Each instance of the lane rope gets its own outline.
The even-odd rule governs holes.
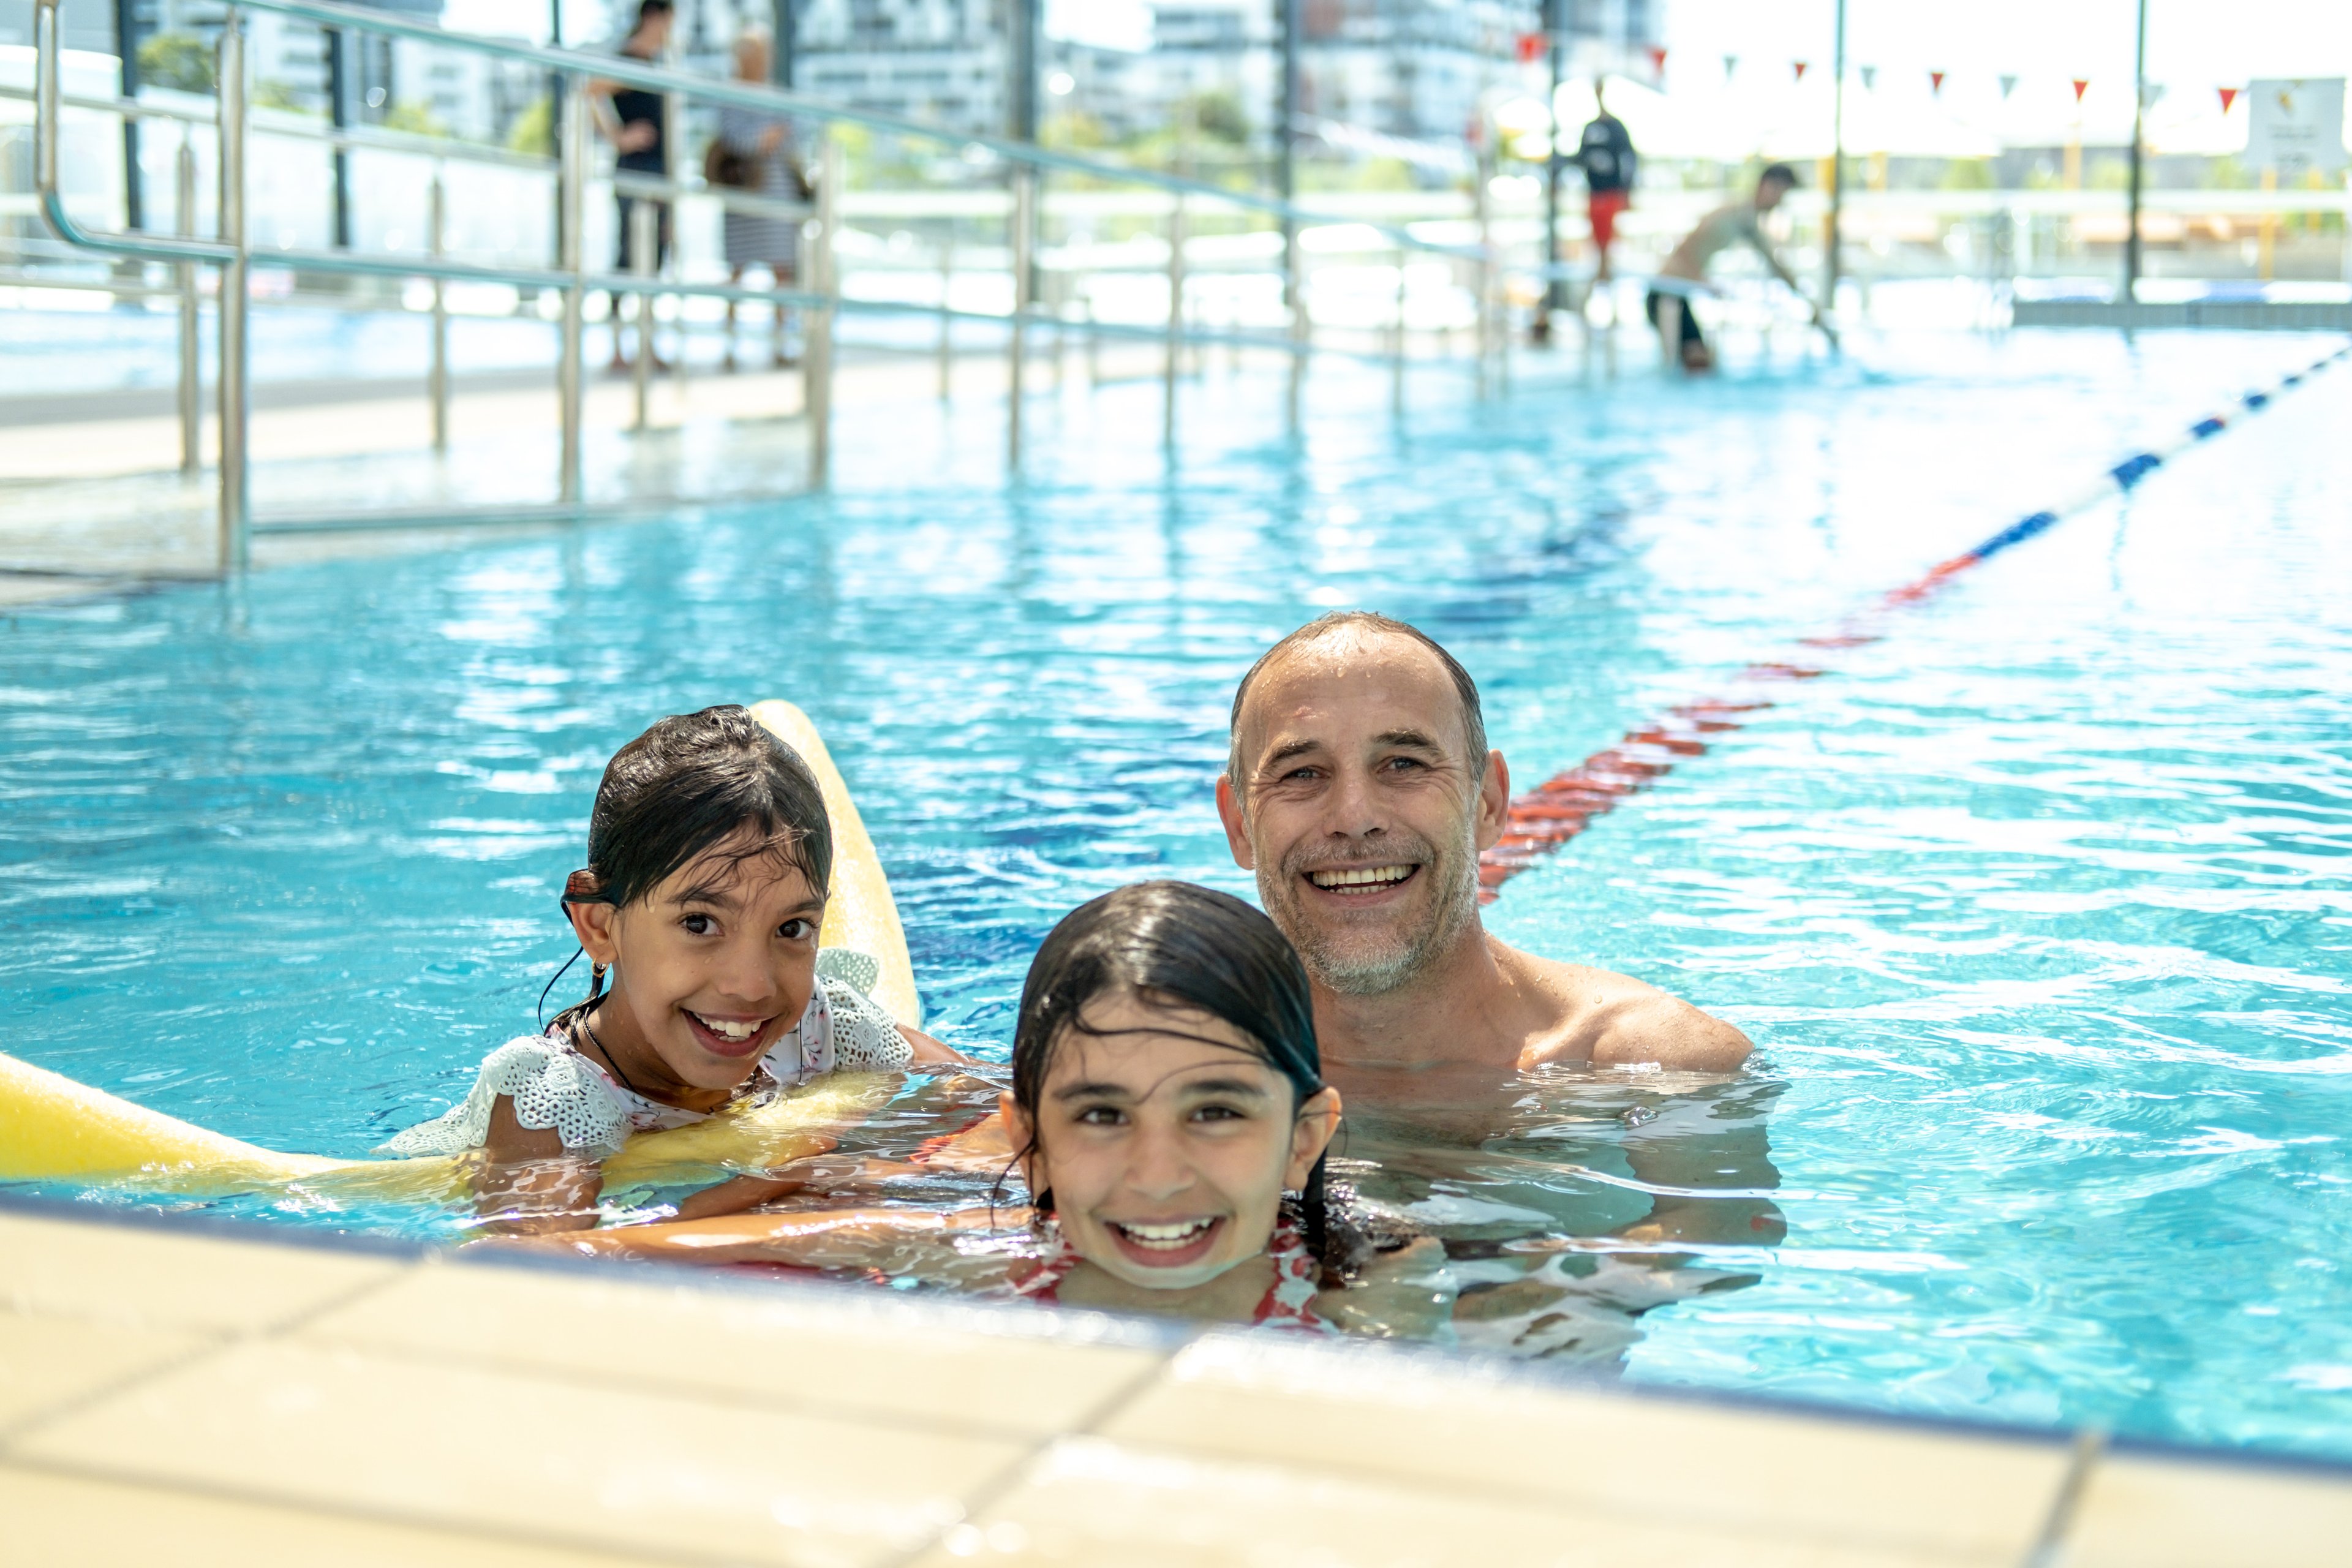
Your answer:
[[[1721,694],[1689,700],[1511,800],[1503,837],[1480,858],[1481,900],[1492,901],[1504,883],[1582,832],[1589,825],[1685,762],[1704,754],[1717,738],[1743,728],[1751,715],[1775,706],[1779,689],[1829,673],[1827,656],[1882,640],[1889,615],[1923,603],[1955,578],[2118,493],[2126,493],[2177,455],[2220,434],[2352,353],[2350,342],[2264,390],[2246,393],[2226,412],[2210,414],[2154,449],[2133,454],[2105,470],[2093,486],[2061,505],[2030,514],[1976,545],[1867,603],[1828,633],[1799,639],[1800,652],[1789,659],[1745,666]]]

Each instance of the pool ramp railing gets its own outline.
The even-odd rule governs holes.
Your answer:
[[[1825,676],[1832,656],[1882,640],[1890,614],[1921,605],[1958,577],[2117,494],[2127,493],[2180,452],[2210,439],[2352,353],[2347,343],[2265,389],[2243,393],[2227,411],[2209,414],[2156,447],[2130,455],[2107,468],[2080,494],[2034,512],[1868,603],[1828,632],[1802,638],[1790,658],[1748,664],[1719,693],[1677,704],[1649,724],[1624,733],[1614,744],[1555,774],[1510,801],[1502,837],[1480,857],[1482,899],[1492,901],[1505,883],[1580,834],[1593,821],[1748,722],[1749,716],[1773,707],[1786,684]]]
[[[561,348],[556,377],[562,437],[553,505],[437,513],[443,522],[588,515],[583,427],[586,302],[591,292],[635,300],[637,421],[643,426],[656,295],[797,308],[805,313],[804,396],[810,487],[828,480],[836,318],[848,311],[926,316],[953,321],[987,322],[1008,331],[1007,457],[1017,465],[1024,443],[1024,383],[1035,332],[1066,332],[1074,323],[1038,298],[1040,185],[1050,174],[1155,191],[1168,197],[1170,310],[1164,325],[1087,319],[1076,326],[1088,336],[1162,345],[1171,437],[1181,353],[1215,345],[1274,351],[1288,362],[1287,416],[1296,427],[1305,365],[1317,353],[1383,359],[1401,391],[1406,355],[1402,321],[1377,353],[1317,342],[1307,300],[1311,279],[1301,228],[1338,223],[1372,236],[1399,258],[1412,252],[1445,258],[1475,276],[1475,361],[1481,388],[1508,374],[1500,255],[1481,201],[1476,242],[1465,246],[1179,174],[1082,156],[1006,137],[973,134],[760,84],[699,76],[631,58],[455,33],[397,13],[323,0],[240,0],[222,15],[213,116],[138,99],[70,100],[74,108],[216,128],[219,216],[214,237],[193,234],[193,162],[182,156],[177,235],[99,229],[73,214],[59,182],[63,60],[59,0],[34,0],[34,198],[47,226],[68,246],[94,254],[173,265],[183,302],[183,446],[193,452],[195,269],[218,270],[219,569],[248,565],[253,533],[379,525],[372,515],[255,518],[249,494],[251,277],[256,268],[428,282],[434,290],[432,397],[436,441],[446,441],[446,287],[479,283],[552,291],[561,299]],[[243,14],[260,11],[327,28],[415,42],[543,68],[561,88],[553,159],[458,141],[253,115]],[[1002,161],[1011,190],[1005,208],[1014,299],[1004,312],[844,294],[835,255],[846,173],[840,126],[931,142]],[[248,136],[301,136],[334,149],[399,144],[435,160],[425,253],[259,246],[248,232]],[[806,205],[621,170],[600,180],[593,154],[592,83],[616,83],[706,105],[744,109],[816,126],[814,198]],[[635,236],[629,271],[592,271],[584,246],[588,186],[605,179],[650,226],[654,203],[715,195],[725,209],[807,221],[798,287],[766,289],[656,275],[651,233]],[[552,172],[557,186],[556,259],[551,267],[491,265],[455,258],[443,252],[444,161],[482,161]],[[1278,228],[1284,326],[1279,331],[1202,326],[1184,312],[1184,223],[1196,204],[1270,221]]]

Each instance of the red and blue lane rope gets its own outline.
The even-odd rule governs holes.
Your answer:
[[[2245,393],[2230,410],[2203,417],[2168,443],[2129,456],[2105,471],[2095,485],[2064,504],[2028,515],[1972,548],[1938,563],[1916,579],[1882,595],[1829,633],[1800,639],[1805,652],[1788,661],[1758,662],[1743,668],[1723,694],[1678,704],[1654,721],[1511,800],[1502,838],[1481,857],[1482,900],[1491,900],[1503,884],[1580,833],[1591,823],[1682,763],[1705,753],[1718,738],[1743,728],[1749,716],[1776,705],[1776,688],[1828,674],[1822,655],[1872,644],[1883,638],[1885,615],[1920,604],[1955,578],[2117,493],[2126,493],[2181,451],[2210,439],[2352,353],[2349,342],[2266,390]]]

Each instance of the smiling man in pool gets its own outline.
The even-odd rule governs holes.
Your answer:
[[[1752,1047],[1741,1031],[1643,982],[1596,968],[1533,956],[1486,933],[1478,909],[1477,857],[1502,834],[1510,794],[1504,756],[1487,746],[1475,684],[1452,656],[1417,629],[1381,616],[1350,611],[1318,618],[1274,645],[1244,677],[1233,705],[1229,769],[1217,784],[1217,805],[1236,862],[1255,873],[1265,909],[1302,954],[1311,983],[1324,1062],[1383,1079],[1444,1067],[1521,1070],[1549,1065],[1656,1065],[1668,1069],[1726,1073],[1744,1062]]]

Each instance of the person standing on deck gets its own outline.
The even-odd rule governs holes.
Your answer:
[[[1607,282],[1613,277],[1611,256],[1616,219],[1627,209],[1636,172],[1636,153],[1624,124],[1607,110],[1604,99],[1605,79],[1595,79],[1596,117],[1584,127],[1574,160],[1584,173],[1588,187],[1588,215],[1591,237],[1598,258],[1595,282]]]
[[[1738,241],[1753,247],[1775,276],[1801,299],[1804,292],[1761,231],[1762,216],[1775,209],[1798,182],[1796,173],[1787,164],[1774,163],[1762,170],[1752,197],[1729,203],[1713,210],[1675,247],[1660,268],[1660,281],[1678,280],[1687,287],[1653,287],[1645,297],[1645,315],[1664,336],[1672,331],[1684,369],[1695,372],[1711,369],[1715,360],[1690,308],[1693,296],[1706,289],[1706,268],[1714,257]],[[1821,323],[1820,308],[1808,300],[1815,324]]]
[[[616,170],[666,181],[669,174],[666,106],[662,94],[606,80],[593,81],[588,91],[598,128],[617,151]],[[659,61],[667,47],[673,20],[673,0],[640,0],[635,23],[617,52],[622,56],[648,64]],[[619,223],[616,269],[625,273],[633,269],[633,216],[638,197],[616,192]],[[655,271],[666,265],[671,244],[672,227],[670,204],[656,201]],[[617,373],[631,368],[623,350],[622,312],[617,296],[609,296],[614,349],[610,368]]]
[[[751,109],[729,105],[721,110],[718,153],[705,170],[714,184],[730,186],[768,202],[803,203],[810,194],[798,157],[790,121]],[[723,247],[731,282],[740,287],[748,268],[765,268],[778,290],[790,288],[796,279],[801,219],[763,211],[741,211],[730,205],[723,214]],[[747,27],[734,46],[735,75],[740,82],[766,85],[772,54],[766,32]],[[796,363],[785,350],[785,306],[773,306],[773,364],[780,368]],[[730,298],[726,306],[727,348],[725,368],[736,369],[735,337],[738,302]]]

